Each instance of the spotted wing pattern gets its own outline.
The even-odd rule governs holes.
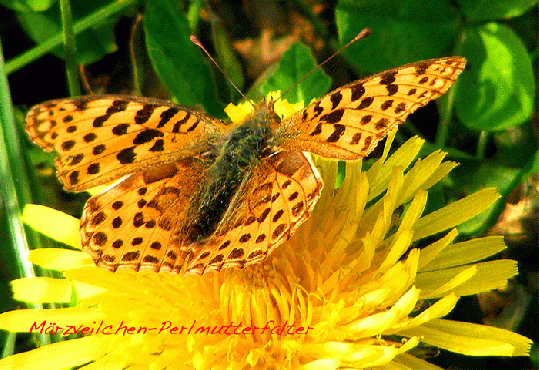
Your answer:
[[[126,269],[178,272],[187,258],[192,255],[189,251],[171,242],[178,227],[184,220],[186,209],[192,196],[197,190],[203,178],[203,163],[193,159],[183,159],[173,163],[152,167],[132,175],[114,185],[110,188],[90,198],[86,204],[81,222],[81,235],[83,249],[93,258],[97,265],[109,270]]]
[[[207,271],[231,267],[243,268],[244,266],[265,260],[275,247],[289,238],[301,223],[308,218],[320,194],[323,185],[319,174],[308,158],[301,152],[281,151],[264,159],[254,169],[251,175],[242,184],[213,236],[202,244],[191,248],[195,253],[195,257],[188,265],[188,271],[201,274]]]
[[[87,201],[81,222],[82,245],[98,265],[112,271],[124,269],[199,273],[230,267],[241,267],[265,260],[276,246],[288,239],[309,216],[321,192],[322,180],[317,171],[303,151],[309,151],[326,157],[347,160],[360,159],[370,152],[383,137],[417,108],[438,97],[446,91],[464,67],[464,58],[454,57],[423,61],[387,71],[350,84],[335,90],[279,124],[266,123],[272,131],[265,148],[242,176],[229,204],[209,236],[189,235],[190,216],[198,209],[196,204],[202,184],[210,183],[209,169],[234,127],[199,112],[170,102],[153,99],[105,95],[56,100],[38,105],[29,111],[26,129],[32,139],[47,151],[56,151],[59,155],[55,161],[58,176],[67,190],[80,191],[127,176]]]
[[[82,191],[100,184],[106,184],[127,174],[152,166],[167,163],[203,152],[208,145],[229,129],[224,123],[203,113],[170,102],[155,99],[124,96],[96,95],[65,99],[54,100],[34,107],[28,112],[26,129],[33,141],[49,152],[56,151],[59,155],[55,161],[58,177],[68,191]]]
[[[373,150],[377,143],[399,124],[403,122],[409,114],[445,93],[465,66],[465,59],[461,57],[449,57],[423,61],[392,69],[346,85],[333,91],[283,122],[275,132],[276,140],[280,146],[286,149],[308,151],[325,157],[346,160],[355,160],[363,157]]]

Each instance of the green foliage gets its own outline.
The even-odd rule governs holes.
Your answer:
[[[76,37],[77,47],[77,62],[81,64],[86,64],[96,62],[108,54],[116,51],[116,45],[114,41],[113,24],[113,20],[109,20],[104,24],[81,33]],[[58,2],[42,11],[37,12],[29,11],[24,11],[19,13],[19,18],[23,27],[29,36],[37,43],[42,43],[54,35],[62,33],[61,17]],[[88,1],[80,0],[72,2],[73,19],[75,22],[90,14],[95,12],[110,2],[109,0],[100,0]],[[52,51],[59,57],[63,57],[63,50],[61,45]],[[34,1],[30,1],[27,3],[34,3]]]
[[[222,115],[222,106],[218,102],[214,80],[207,58],[202,55],[198,49],[189,39],[191,32],[187,18],[177,1],[171,0],[155,0],[148,3],[144,16],[144,27],[148,51],[154,67],[162,81],[174,96],[179,103],[192,106],[201,105],[212,115]]]
[[[307,47],[301,44],[295,43],[283,55],[276,67],[268,78],[263,81],[258,98],[266,96],[270,92],[280,90],[284,95],[290,87],[292,90],[283,97],[291,103],[296,103],[302,100],[306,106],[311,100],[316,99],[324,95],[329,91],[331,84],[331,79],[321,70],[316,70],[304,80],[300,81],[300,79],[316,68],[316,61]],[[293,85],[297,82],[301,82],[295,86]]]
[[[454,89],[439,100],[440,114],[444,119],[437,132],[436,145],[426,145],[431,151],[441,147],[463,162],[452,175],[450,185],[435,188],[430,206],[437,208],[448,201],[486,186],[495,186],[504,197],[497,203],[501,205],[513,189],[520,184],[524,176],[531,174],[538,143],[530,135],[533,109],[537,111],[536,88],[530,52],[525,45],[538,46],[531,41],[537,35],[533,18],[533,13],[524,13],[537,4],[537,0],[486,0],[482,1],[462,0],[456,2],[420,0],[389,1],[369,0],[340,0],[335,11],[340,43],[345,43],[366,27],[372,30],[371,36],[354,44],[344,54],[348,62],[361,73],[373,73],[414,61],[448,55],[461,55],[467,58],[467,67],[458,80]],[[474,234],[483,231],[496,220],[502,209],[498,206],[462,226],[459,231]],[[521,15],[518,33],[509,26],[497,21]],[[488,159],[485,153],[488,142],[495,138],[498,152]],[[469,140],[475,135],[477,144],[475,150],[460,143],[457,138]],[[461,124],[467,127],[460,127],[452,114],[453,106]]]
[[[523,14],[537,4],[537,0],[498,0],[494,1],[490,0],[457,0],[459,7],[465,15],[468,22],[486,22],[494,20],[498,20],[509,19]]]
[[[44,11],[50,8],[53,4],[57,2],[57,0],[0,0],[1,5],[16,11],[21,12],[37,12]]]
[[[368,27],[372,32],[368,38],[351,46],[345,55],[349,63],[369,73],[374,73],[409,63],[445,55],[450,55],[451,46],[457,37],[458,25],[458,14],[448,1],[414,0],[404,0],[396,2],[391,0],[342,0],[338,2],[335,15],[341,44],[347,42],[357,35],[363,28]]]
[[[495,23],[490,23],[475,27],[468,27],[463,30],[461,47],[463,55],[467,57],[469,68],[459,81],[455,105],[456,111],[461,121],[469,127],[478,130],[494,131],[521,124],[528,120],[532,113],[535,93],[535,85],[531,61],[523,44],[515,33],[506,25]]]

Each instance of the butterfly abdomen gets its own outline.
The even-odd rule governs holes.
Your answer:
[[[215,161],[208,170],[205,185],[196,196],[196,201],[192,202],[194,208],[190,213],[193,218],[189,223],[185,234],[191,236],[191,242],[200,241],[212,235],[221,221],[233,198],[246,176],[249,176],[251,170],[254,165],[258,164],[267,150],[267,142],[271,134],[270,125],[260,116],[255,114],[246,119],[242,124],[233,129],[220,147]]]

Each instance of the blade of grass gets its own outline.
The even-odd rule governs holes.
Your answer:
[[[438,105],[440,113],[440,120],[436,134],[435,141],[436,145],[446,151],[447,142],[449,134],[449,127],[451,123],[454,102],[455,100],[455,95],[459,81],[458,79],[447,93],[439,99],[439,103]],[[462,42],[457,42],[453,51],[453,55],[462,55]],[[460,30],[458,34],[458,40],[462,40],[462,30]]]
[[[80,88],[78,68],[75,56],[76,43],[75,38],[72,21],[72,14],[69,0],[60,0],[60,5],[62,24],[64,48],[64,56],[66,64],[66,72],[70,96],[80,96]]]
[[[73,28],[74,34],[78,34],[91,27],[96,27],[110,17],[121,12],[128,7],[136,4],[139,0],[126,0],[122,1],[116,1],[94,13],[76,22]],[[7,62],[5,67],[7,75],[21,68],[42,56],[54,48],[60,45],[63,41],[63,34],[57,34],[57,35],[27,51],[19,56],[14,58]]]
[[[485,159],[485,154],[488,142],[490,137],[489,132],[485,131],[481,131],[478,141],[477,148],[476,156],[477,160],[481,161]]]
[[[142,85],[144,73],[144,63],[142,59],[137,57],[137,53],[135,49],[135,45],[143,44],[142,37],[142,32],[139,32],[139,27],[142,22],[142,15],[139,14],[132,28],[130,38],[129,47],[131,63],[132,67],[133,85],[133,94],[136,96],[142,96]]]
[[[15,264],[18,270],[15,277],[34,277],[35,273],[31,264],[28,260],[29,249],[26,238],[26,234],[21,215],[21,205],[31,201],[31,196],[28,190],[29,186],[26,176],[24,157],[21,150],[18,132],[15,122],[12,103],[4,63],[2,47],[0,39],[0,168],[0,197],[3,201],[8,232],[9,246],[15,256]],[[49,335],[38,333],[36,337],[41,346],[50,343]],[[26,306],[35,309],[41,309],[42,305],[30,303]]]
[[[451,123],[453,106],[454,105],[456,88],[455,86],[451,86],[453,87],[447,92],[445,96],[441,97],[439,101],[440,113],[440,120],[437,131],[435,140],[435,144],[440,147],[446,150],[447,143],[449,132],[449,127]]]
[[[11,332],[7,332],[9,333],[6,333],[5,338],[3,349],[1,354],[1,358],[4,358],[13,354],[14,354],[16,337],[16,334]]]
[[[0,184],[6,209],[6,215],[9,219],[10,237],[14,246],[18,246],[16,252],[21,262],[19,273],[21,277],[31,277],[35,276],[32,266],[27,260],[28,250],[25,237],[25,231],[20,216],[21,207],[19,201],[30,198],[24,175],[26,173],[18,139],[17,129],[16,129],[8,83],[4,73],[3,54],[0,44],[0,117],[2,128],[0,132],[0,171],[2,180]],[[18,171],[15,171],[18,166]]]

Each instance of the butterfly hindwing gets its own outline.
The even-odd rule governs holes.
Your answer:
[[[55,100],[35,106],[28,112],[26,129],[33,141],[48,151],[56,151],[59,155],[55,161],[58,177],[68,191],[81,191],[98,185],[110,183],[124,175],[154,165],[169,163],[175,160],[202,153],[218,137],[228,130],[227,126],[220,121],[195,110],[166,101],[156,99],[108,95],[97,95]]]
[[[355,82],[337,89],[311,104],[304,109],[284,121],[275,133],[277,144],[286,149],[308,151],[325,157],[346,160],[355,160],[363,157],[373,150],[377,143],[399,124],[403,122],[409,114],[445,93],[455,80],[464,67],[465,59],[460,57],[448,57],[418,62],[383,72]]]
[[[186,208],[203,179],[203,165],[200,161],[192,159],[184,159],[172,163],[153,167],[129,176],[111,187],[89,199],[85,207],[81,223],[81,234],[83,250],[87,251],[99,266],[114,271],[119,268],[128,268],[136,270],[145,269],[157,271],[179,272],[184,261],[191,253],[170,242],[174,233],[184,220]]]
[[[252,174],[244,180],[215,233],[209,240],[192,249],[196,251],[194,260],[188,264],[188,271],[198,273],[230,267],[243,267],[250,264],[263,261],[277,245],[287,240],[302,222],[308,218],[320,194],[323,185],[319,174],[308,158],[302,152],[288,151],[281,151],[263,160],[253,170]]]

